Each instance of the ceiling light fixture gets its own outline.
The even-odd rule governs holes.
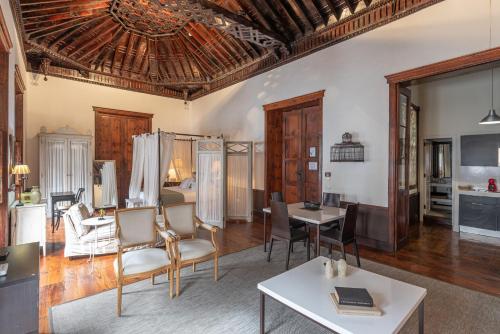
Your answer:
[[[488,115],[482,119],[479,123],[484,125],[489,124],[500,124],[500,118],[496,113],[494,109],[494,67],[492,64],[491,73],[491,108],[489,111]],[[492,44],[492,1],[490,0],[489,5],[490,3],[490,14],[489,47],[491,50]]]

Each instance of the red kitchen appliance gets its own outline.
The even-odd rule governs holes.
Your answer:
[[[488,191],[491,192],[496,192],[497,190],[496,180],[494,178],[490,178],[488,181]]]

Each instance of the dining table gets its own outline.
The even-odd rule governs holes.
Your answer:
[[[297,203],[292,203],[287,205],[289,218],[301,221],[306,223],[310,226],[314,226],[316,231],[315,257],[320,255],[320,245],[319,241],[320,235],[320,226],[341,220],[345,217],[346,210],[338,207],[321,206],[316,209],[312,209],[306,208],[304,202]],[[270,206],[263,209],[264,217],[264,251],[267,251],[267,240],[266,217],[268,214],[272,214]]]

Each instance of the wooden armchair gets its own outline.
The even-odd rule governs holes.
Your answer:
[[[176,242],[172,244],[173,255],[175,260],[176,276],[176,295],[180,295],[180,272],[181,268],[192,265],[195,272],[196,264],[208,261],[213,258],[214,262],[214,280],[218,281],[218,248],[216,238],[217,227],[202,222],[195,214],[195,203],[182,203],[163,207],[163,213],[165,222],[165,226],[171,235],[175,237]],[[202,239],[197,237],[197,228],[202,228],[211,232],[211,240]]]
[[[122,209],[115,211],[117,249],[117,257],[114,262],[114,268],[117,280],[117,291],[118,295],[117,312],[118,316],[121,316],[122,295],[122,289],[123,285],[137,281],[137,280],[151,277],[153,285],[155,275],[168,272],[169,282],[170,298],[173,298],[173,271],[176,263],[173,261],[171,247],[175,239],[165,232],[160,230],[156,224],[156,207],[143,207],[139,208]],[[154,248],[157,238],[157,232],[165,239],[166,249]]]

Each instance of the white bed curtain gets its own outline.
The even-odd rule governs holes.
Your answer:
[[[102,206],[111,206],[116,205],[117,201],[116,176],[114,162],[104,162],[103,166],[101,170],[101,175],[102,181],[101,179],[102,189]]]
[[[248,204],[249,202],[249,168],[248,157],[244,155],[239,155],[229,156],[228,154],[227,161],[227,209],[228,217],[245,218],[251,216],[251,209]]]
[[[187,178],[192,177],[192,148],[191,150],[192,143],[191,141],[183,140],[176,140],[174,143],[174,148],[173,157],[172,161],[173,167],[176,173],[177,180],[181,181]]]
[[[197,199],[198,217],[203,221],[209,223],[215,223],[222,224],[222,220],[223,218],[221,214],[223,205],[223,184],[222,180],[223,176],[223,158],[222,154],[215,154],[207,153],[207,154],[198,154],[198,167],[197,174],[198,194]]]
[[[140,197],[141,187],[143,179],[144,173],[144,164],[146,135],[140,135],[133,138],[133,150],[132,167],[131,178],[129,188],[129,199],[137,199]]]
[[[156,206],[158,203],[159,187],[158,172],[158,133],[153,133],[155,134],[145,135],[144,181],[144,204],[148,206]],[[165,133],[161,133],[160,137],[161,141],[160,146],[160,176],[161,184],[166,179],[172,158],[175,135]]]

